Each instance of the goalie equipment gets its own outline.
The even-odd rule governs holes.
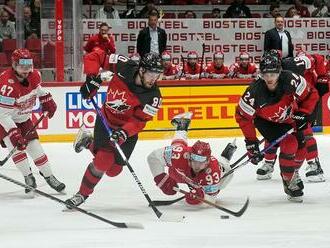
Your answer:
[[[75,140],[74,139],[73,147],[76,153],[80,153],[83,149],[87,149],[90,144],[91,144],[93,140],[93,136],[91,132],[89,130],[88,131],[84,125],[82,125],[79,130]]]
[[[171,123],[175,128],[176,126],[176,131],[187,131],[189,127],[193,113],[191,112],[187,112],[176,115],[172,118]]]

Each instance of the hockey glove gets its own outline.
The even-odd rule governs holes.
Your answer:
[[[309,117],[308,115],[302,112],[301,112],[297,111],[299,112],[294,112],[291,117],[294,121],[295,119],[296,127],[298,131],[306,129],[308,127]]]
[[[23,136],[22,138],[21,130],[17,128],[13,128],[9,130],[8,135],[9,138],[11,142],[14,147],[18,147],[16,148],[21,151],[25,150],[28,143],[28,142]]]
[[[56,112],[57,106],[50,93],[47,94],[43,96],[40,96],[39,99],[42,109],[43,112],[48,112],[48,115],[46,115],[50,118],[52,118],[55,112]]]
[[[81,86],[80,90],[81,96],[82,94],[83,99],[87,99],[91,98],[96,95],[97,92],[102,82],[99,76],[87,76],[86,79],[85,83]]]
[[[245,140],[246,146],[246,147],[251,164],[252,162],[255,166],[256,165],[261,161],[263,160],[264,156],[260,151],[259,148],[259,144],[258,140],[250,141],[252,140]]]
[[[316,83],[315,87],[317,90],[320,97],[321,97],[329,92],[329,83],[327,78],[319,78]]]
[[[176,191],[172,189],[174,188],[172,187],[178,187],[177,182],[173,179],[167,174],[165,173],[161,173],[161,174],[155,177],[154,176],[154,180],[157,186],[162,190],[164,194],[168,195],[172,195],[176,194]]]
[[[192,189],[189,193],[185,195],[185,200],[188,204],[193,205],[197,205],[202,203],[202,201],[197,199],[196,196],[202,199],[204,199],[205,195],[204,190],[201,188],[195,188],[197,189]]]
[[[121,129],[119,129],[117,130],[112,132],[111,137],[110,135],[110,140],[113,141],[115,141],[120,144],[124,143],[127,139],[127,135],[125,131]]]

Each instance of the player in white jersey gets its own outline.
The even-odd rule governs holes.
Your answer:
[[[30,52],[26,49],[16,49],[12,55],[12,67],[4,71],[0,76],[0,140],[3,146],[7,147],[10,152],[14,147],[18,148],[12,157],[13,161],[24,177],[26,184],[34,188],[37,187],[35,178],[31,170],[28,159],[27,154],[32,158],[40,173],[44,178],[50,187],[59,192],[64,191],[65,185],[56,179],[52,172],[48,159],[40,143],[37,132],[33,127],[33,123],[31,119],[32,115],[32,110],[36,103],[36,99],[39,99],[42,110],[48,118],[52,118],[55,112],[57,107],[52,97],[52,95],[41,87],[41,79],[40,72],[33,69],[33,61]],[[32,191],[26,187],[25,192],[32,196]]]

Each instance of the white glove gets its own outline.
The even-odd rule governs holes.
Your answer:
[[[104,71],[100,73],[100,78],[102,81],[103,82],[107,82],[111,81],[114,75],[115,74],[111,71]]]

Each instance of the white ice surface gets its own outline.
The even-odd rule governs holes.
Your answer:
[[[221,219],[222,211],[208,207],[197,207],[186,206],[183,201],[167,207],[158,207],[163,213],[185,215],[187,219],[182,223],[168,223],[160,222],[152,211],[129,171],[125,169],[119,177],[111,178],[104,176],[92,195],[82,207],[96,214],[114,221],[140,222],[145,226],[145,230],[127,229],[119,229],[78,212],[62,212],[63,205],[41,196],[31,199],[25,199],[24,189],[0,178],[0,248],[7,248],[74,248],[124,247],[141,248],[176,248],[253,247],[286,247],[295,248],[330,247],[330,136],[316,136],[320,152],[320,158],[327,181],[315,184],[305,183],[305,195],[303,204],[288,202],[284,193],[277,166],[273,179],[269,181],[257,181],[255,177],[256,166],[249,164],[237,171],[233,180],[220,195],[222,205],[233,210],[239,210],[248,195],[250,199],[250,206],[244,215],[240,218]],[[71,144],[66,143],[43,144],[52,164],[54,174],[67,185],[66,196],[56,194],[47,185],[33,166],[39,189],[64,200],[73,195],[78,190],[84,171],[91,158],[88,150],[78,154],[74,153]],[[153,179],[146,163],[146,156],[153,149],[168,144],[168,140],[161,141],[139,141],[130,161],[143,185],[152,199],[171,199],[175,197],[166,197],[154,184]],[[0,173],[23,182],[22,177],[11,161],[0,168]],[[214,152],[220,154],[225,145],[233,139],[209,139]],[[238,149],[232,161],[240,157],[245,151],[242,137],[237,139]],[[1,149],[0,154],[2,159],[8,151]],[[304,176],[305,165],[301,170],[301,175]]]

